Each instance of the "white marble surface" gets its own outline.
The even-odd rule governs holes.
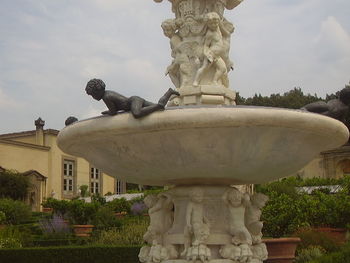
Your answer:
[[[132,183],[152,185],[187,184],[239,184],[260,183],[287,176],[301,168],[316,156],[319,152],[329,150],[340,146],[347,141],[349,133],[347,128],[339,121],[320,115],[295,110],[255,107],[198,107],[194,108],[176,108],[162,112],[157,112],[140,119],[134,119],[131,114],[122,114],[114,116],[99,117],[77,122],[63,129],[58,135],[58,145],[66,153],[82,157],[108,174],[112,175]]]

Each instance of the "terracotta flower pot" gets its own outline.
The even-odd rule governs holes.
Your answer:
[[[73,229],[75,236],[80,237],[87,237],[91,236],[92,231],[94,227],[94,225],[73,225]]]
[[[53,211],[53,209],[51,208],[43,207],[42,212],[48,213]]]
[[[264,262],[269,263],[292,263],[295,258],[295,253],[298,243],[301,241],[300,238],[292,237],[290,238],[279,238],[265,239],[262,241],[266,244],[268,252],[268,259]]]
[[[121,218],[127,215],[127,212],[115,212],[115,216],[118,218]]]

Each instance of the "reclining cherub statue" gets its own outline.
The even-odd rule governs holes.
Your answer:
[[[170,88],[168,90],[159,100],[157,104],[147,101],[139,96],[126,97],[116,92],[109,90],[105,90],[106,85],[102,80],[98,79],[91,79],[87,84],[85,90],[87,94],[92,96],[96,100],[100,101],[102,99],[106,105],[108,110],[101,113],[104,115],[115,115],[119,112],[128,112],[130,111],[135,118],[140,118],[159,110],[164,110],[165,106],[169,100],[172,95],[180,96],[180,94],[176,91]]]
[[[349,110],[350,102],[350,85],[347,85],[346,87],[339,92],[339,95],[337,99],[333,99],[328,101],[329,102],[320,101],[308,104],[301,108],[302,110],[306,110],[307,111],[321,114],[336,119],[345,123],[347,115]]]

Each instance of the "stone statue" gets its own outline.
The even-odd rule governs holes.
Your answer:
[[[219,251],[219,253],[222,257],[226,259],[230,259],[234,261],[236,261],[240,260],[241,256],[241,248],[238,246],[232,244],[229,244],[222,246]]]
[[[248,230],[251,234],[253,239],[253,243],[256,244],[261,243],[261,242],[263,223],[260,219],[261,215],[261,210],[265,205],[269,198],[265,195],[260,193],[256,193],[251,196],[250,201],[250,202],[247,206],[245,213],[245,223]]]
[[[339,98],[330,100],[326,103],[327,102],[320,101],[312,103],[306,105],[302,108],[301,109],[311,112],[317,113],[334,118],[345,123],[345,119],[347,115],[349,110],[350,100],[350,85],[347,85],[346,87],[339,92]]]
[[[260,243],[251,247],[251,250],[253,254],[252,259],[250,262],[251,263],[261,263],[267,259],[268,257],[268,253],[266,245],[264,243]]]
[[[235,188],[231,188],[224,193],[223,197],[223,201],[227,204],[229,212],[229,221],[230,233],[233,237],[232,238],[232,243],[235,245],[247,244],[250,245],[252,244],[252,240],[251,235],[246,227],[245,222],[245,213],[246,207],[249,202],[249,194],[242,194],[239,190]]]
[[[203,61],[201,66],[198,70],[196,74],[194,79],[193,86],[198,86],[201,79],[206,70],[210,67],[214,67],[215,69],[214,75],[212,81],[213,85],[217,85],[219,80],[223,78],[223,83],[227,88],[227,68],[225,63],[221,56],[224,50],[224,46],[222,34],[219,26],[220,22],[220,16],[215,12],[211,12],[206,15],[207,25],[208,29],[204,39],[203,55],[204,55]]]
[[[160,262],[164,260],[170,259],[174,259],[178,257],[178,253],[173,245],[169,245],[165,246],[164,241],[164,236],[171,226],[173,222],[173,205],[172,200],[170,195],[166,193],[160,193],[158,196],[154,195],[149,195],[145,197],[144,201],[147,207],[149,208],[148,213],[150,217],[150,224],[147,231],[144,235],[144,240],[152,246],[143,246],[139,254],[139,258],[141,262]]]
[[[171,53],[173,60],[166,70],[166,75],[168,74],[172,82],[181,94],[179,97],[172,99],[169,105],[195,105],[202,104],[235,105],[235,92],[229,89],[229,84],[228,73],[233,67],[233,62],[229,59],[230,43],[231,36],[234,31],[234,26],[224,16],[225,9],[233,9],[243,2],[243,0],[169,0],[172,6],[172,10],[176,18],[165,20],[162,24],[164,35],[170,39]],[[163,0],[154,0],[155,2],[159,3]]]
[[[180,95],[178,92],[170,88],[168,90],[159,100],[157,104],[149,102],[142,98],[137,96],[133,96],[128,98],[116,92],[108,90],[105,90],[105,84],[102,80],[98,79],[91,79],[87,84],[85,89],[87,94],[92,96],[96,100],[103,100],[109,110],[102,112],[103,115],[116,115],[120,111],[124,112],[128,112],[130,111],[135,118],[140,118],[159,110],[163,110],[168,101],[172,95]]]
[[[169,76],[175,87],[178,88],[180,87],[179,64],[176,60],[177,54],[179,53],[177,48],[178,46],[181,42],[181,38],[176,31],[177,31],[177,27],[175,21],[175,19],[168,19],[164,21],[163,21],[161,25],[164,35],[170,39],[171,55],[173,58],[172,64],[167,67],[166,74],[167,76],[169,73]]]
[[[68,117],[65,121],[65,125],[67,126],[73,124],[73,123],[78,121],[78,119],[76,117],[72,116]]]
[[[199,260],[203,262],[207,262],[210,258],[210,251],[206,245],[206,241],[209,236],[209,222],[204,214],[203,199],[204,194],[202,189],[199,187],[195,187],[192,191],[190,195],[190,200],[187,206],[186,213],[186,224],[184,232],[185,239],[184,250],[181,254],[182,256],[186,255],[186,258],[195,262],[195,260]]]
[[[144,236],[145,241],[146,241],[150,244],[154,244],[154,240],[158,244],[163,244],[163,236],[165,233],[171,226],[173,222],[173,204],[170,195],[165,193],[161,193],[157,196],[153,195],[149,195],[145,197],[144,201],[147,207],[149,208],[148,213],[150,217],[150,224],[147,231]]]

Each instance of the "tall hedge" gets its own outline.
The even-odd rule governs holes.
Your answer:
[[[101,246],[71,246],[69,247],[45,247],[33,248],[11,249],[0,249],[0,262],[23,263],[65,263],[76,263],[80,262],[89,263],[135,263],[139,262],[138,259],[139,247],[123,247]]]

